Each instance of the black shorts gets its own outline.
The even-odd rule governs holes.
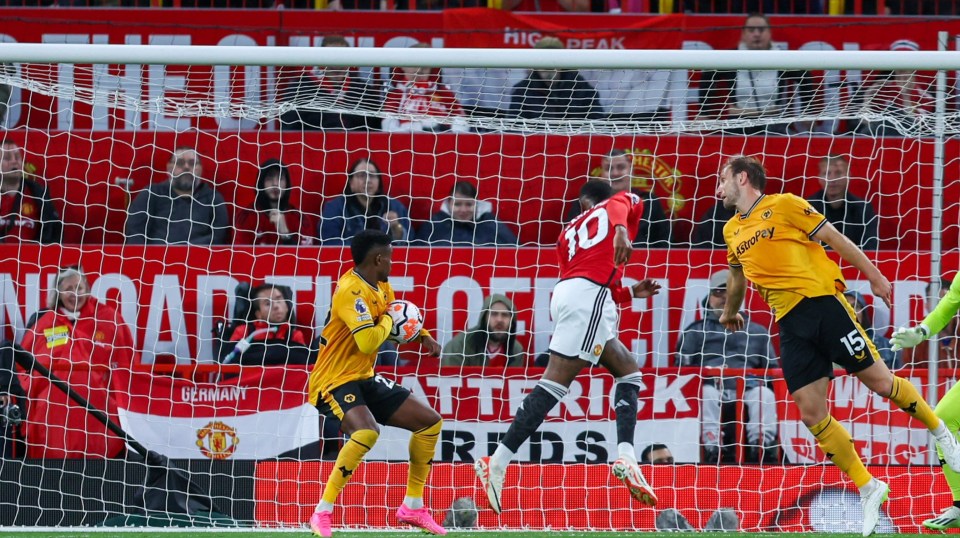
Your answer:
[[[325,416],[342,420],[345,414],[351,409],[358,406],[367,406],[377,423],[386,424],[389,419],[411,394],[408,389],[376,374],[373,378],[348,382],[335,388],[327,393],[321,395],[316,406],[319,412]]]
[[[833,296],[824,296],[804,299],[779,320],[780,336],[780,358],[784,376],[788,389],[791,393],[823,377],[833,378],[834,362],[850,373],[856,373],[869,367],[876,361],[882,361],[875,346],[855,319],[855,314],[843,296],[839,294]]]

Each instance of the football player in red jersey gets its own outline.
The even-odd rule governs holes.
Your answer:
[[[655,506],[657,499],[637,465],[634,441],[641,378],[636,360],[618,338],[619,303],[635,298],[649,297],[658,293],[661,285],[648,278],[625,289],[621,284],[624,266],[630,259],[633,241],[643,209],[642,199],[629,191],[614,194],[608,182],[589,181],[580,190],[580,201],[585,211],[566,226],[557,243],[561,279],[554,288],[551,304],[551,314],[555,324],[550,346],[550,359],[542,378],[521,404],[511,425],[492,456],[480,458],[475,465],[476,472],[486,492],[492,509],[501,512],[501,495],[506,467],[521,445],[539,428],[547,414],[567,393],[571,383],[585,366],[600,364],[604,365],[616,378],[614,399],[619,456],[612,468],[613,474],[625,484],[634,498],[647,505]]]

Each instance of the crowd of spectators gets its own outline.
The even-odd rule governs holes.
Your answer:
[[[278,78],[277,101],[287,108],[280,120],[281,130],[380,130],[388,132],[485,132],[493,128],[512,130],[602,119],[610,125],[667,124],[679,118],[718,122],[723,133],[746,135],[788,135],[807,132],[837,135],[859,133],[874,136],[901,136],[933,112],[932,79],[907,70],[865,72],[862,82],[854,81],[841,90],[827,80],[825,74],[798,70],[731,70],[703,71],[690,78],[684,70],[604,69],[583,70],[564,69],[444,68],[405,67],[391,69],[385,77],[382,70],[316,66],[296,69],[284,68]],[[730,46],[745,52],[775,50],[774,29],[767,15],[755,12],[745,17],[738,40]],[[863,119],[804,121],[784,119],[820,115],[830,106],[859,111]],[[543,51],[565,49],[565,42],[555,36],[542,36],[532,47]],[[891,42],[890,51],[919,50],[917,43],[902,39]],[[342,35],[324,36],[323,47],[345,47],[350,45]],[[413,48],[430,48],[427,43],[417,43]],[[503,123],[489,123],[490,118],[500,119]],[[885,120],[867,119],[882,114]]]
[[[260,164],[253,205],[233,210],[204,173],[204,157],[191,147],[174,147],[166,166],[167,178],[140,191],[130,203],[123,237],[130,245],[347,245],[361,229],[388,232],[398,246],[519,247],[516,224],[496,215],[496,195],[480,194],[477,183],[458,179],[428,220],[417,222],[389,186],[389,179],[374,158],[366,157],[349,164],[343,194],[328,199],[319,208],[299,208],[290,201],[294,185],[288,164],[271,157]],[[292,107],[280,118],[281,130],[378,130],[408,133],[467,132],[471,116],[515,118],[532,121],[608,120],[631,122],[668,122],[673,103],[686,98],[686,82],[669,71],[620,70],[584,72],[541,68],[518,71],[464,70],[448,73],[421,67],[395,68],[383,84],[354,68],[317,66],[300,70],[283,79],[277,93],[283,102],[323,104],[326,108]],[[724,369],[774,369],[778,360],[767,328],[750,322],[744,331],[729,335],[716,321],[725,301],[726,276],[723,272],[712,275],[700,318],[684,329],[676,346],[680,366],[708,368],[715,373],[702,385],[704,462],[729,461],[722,416],[724,406],[739,398],[745,403],[746,461],[771,462],[776,458],[776,408],[765,376],[751,374],[738,391],[737,378],[725,376]],[[67,365],[68,381],[96,405],[115,416],[116,408],[108,393],[110,370],[136,362],[133,338],[117,310],[92,298],[88,281],[79,267],[60,270],[46,308],[29,323],[22,345],[50,368]],[[267,283],[249,291],[249,309],[223,333],[218,361],[246,365],[307,364],[317,348],[297,323],[296,308],[288,288]],[[807,110],[816,91],[810,72],[742,70],[704,73],[700,86],[701,119],[778,119],[787,110]],[[720,230],[733,213],[717,203],[698,215],[691,239],[674,236],[669,209],[653,188],[634,178],[634,154],[616,148],[601,157],[598,172],[587,180],[609,182],[615,192],[632,191],[644,199],[644,211],[634,245],[640,248],[725,248]],[[20,146],[5,140],[0,147],[0,242],[58,243],[64,225],[42,179],[31,175]],[[117,456],[124,442],[70,404],[39,375],[21,375],[32,413],[43,414],[43,431],[26,433],[40,441],[30,457]],[[533,364],[518,340],[517,309],[507,295],[486,296],[476,324],[455,335],[443,348],[441,365],[503,368]],[[877,215],[870,202],[849,193],[849,157],[828,154],[818,161],[819,190],[808,197],[812,205],[862,249],[878,249]],[[896,122],[911,121],[930,111],[929,96],[911,71],[868,75],[860,93],[866,107],[890,116],[893,122],[861,122],[852,129],[875,136],[896,135]],[[871,307],[860,294],[846,294],[852,309],[892,369],[902,367],[903,359],[873,327]],[[770,50],[773,31],[765,15],[749,15],[742,27],[739,50]],[[745,135],[784,135],[821,129],[815,124],[765,122],[725,131]],[[384,344],[378,363],[401,364],[395,345]],[[563,49],[562,40],[544,36],[534,48]],[[342,36],[327,36],[323,47],[350,46]],[[650,454],[651,461],[673,459],[665,445]],[[592,10],[598,2],[567,3],[573,10]],[[561,220],[569,221],[581,212],[575,200]],[[66,430],[86,432],[81,446],[71,446],[79,437],[65,435]],[[333,0],[332,8],[349,8],[351,0]],[[107,347],[111,353],[92,353],[93,346]]]
[[[397,245],[447,247],[520,247],[518,222],[503,221],[496,213],[497,198],[481,199],[476,182],[457,180],[446,198],[433,200],[436,210],[429,219],[410,219],[408,208],[389,190],[389,181],[373,157],[358,158],[348,167],[343,195],[328,197],[320,207],[298,208],[290,200],[295,187],[288,166],[278,159],[267,159],[259,166],[254,200],[250,207],[232,207],[204,175],[204,157],[191,147],[178,147],[172,152],[166,166],[166,180],[155,183],[136,194],[129,205],[124,234],[126,245],[201,245],[346,246],[359,230],[374,229],[389,233]],[[674,236],[674,224],[666,203],[658,196],[652,182],[635,174],[635,154],[615,148],[603,155],[588,181],[609,181],[615,192],[632,191],[644,200],[644,210],[633,246],[640,248],[687,248],[724,249],[722,227],[734,214],[718,202],[700,201],[711,206],[697,216],[691,237]],[[63,223],[43,181],[25,172],[22,148],[7,140],[0,145],[0,242],[34,242],[43,244],[60,242]],[[821,188],[807,197],[811,204],[858,246],[868,251],[879,248],[878,218],[871,202],[849,193],[849,157],[829,154],[818,161],[818,181]],[[573,199],[564,215],[541,215],[541,219],[569,222],[580,213],[579,204]],[[554,238],[541,238],[538,244],[550,244]]]

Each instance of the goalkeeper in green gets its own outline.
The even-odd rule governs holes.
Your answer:
[[[891,338],[893,351],[903,348],[912,348],[929,338],[933,334],[937,334],[947,326],[960,309],[960,275],[953,280],[947,293],[938,303],[934,310],[916,327],[898,329]],[[943,471],[952,492],[953,504],[936,517],[923,521],[923,526],[930,529],[943,531],[952,528],[960,528],[960,475],[944,464]],[[943,421],[950,432],[955,436],[960,428],[960,383],[953,386],[935,408],[934,412]]]

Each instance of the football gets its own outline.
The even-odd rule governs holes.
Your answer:
[[[388,339],[398,343],[407,343],[417,338],[423,325],[423,317],[418,307],[409,301],[401,300],[397,300],[390,303],[386,310],[393,320],[393,327]]]

